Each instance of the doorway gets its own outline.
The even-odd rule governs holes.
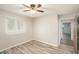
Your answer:
[[[62,31],[62,36],[60,42],[60,44],[68,45],[69,46],[73,46],[73,40],[71,38],[71,22],[62,22],[62,29],[61,27]]]
[[[73,38],[73,26],[72,19],[67,19],[63,20],[60,20],[59,25],[59,47],[70,52],[73,52],[74,53]]]

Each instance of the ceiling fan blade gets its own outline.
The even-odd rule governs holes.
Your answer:
[[[28,8],[30,8],[30,7],[24,4],[21,4],[24,6]]]
[[[24,10],[24,12],[29,11],[31,10]]]
[[[42,12],[43,13],[45,11],[41,10],[37,10],[38,12]]]
[[[38,3],[37,8],[39,8],[43,5],[39,4]]]
[[[36,5],[35,4],[31,4],[30,7],[34,8]]]

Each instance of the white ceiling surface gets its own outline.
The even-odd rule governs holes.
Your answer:
[[[29,9],[20,4],[0,4],[0,9],[4,10],[2,9],[12,12],[23,15],[30,17],[39,17],[50,14],[55,14],[64,15],[69,14],[78,13],[79,11],[79,5],[77,4],[63,4],[65,5],[61,4],[46,4],[41,6],[43,7],[39,8],[45,11],[46,12],[42,13],[37,12],[33,14],[33,13],[29,11],[25,12],[22,11],[26,9]]]

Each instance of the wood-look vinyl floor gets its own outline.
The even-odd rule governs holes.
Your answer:
[[[34,40],[32,40],[32,41],[24,43],[24,44],[11,48],[4,51],[0,52],[2,54],[73,54],[74,52],[73,47],[69,47],[65,46],[64,50],[61,46],[59,47],[57,47],[51,46],[47,44]],[[66,49],[65,50],[65,48],[66,48]]]

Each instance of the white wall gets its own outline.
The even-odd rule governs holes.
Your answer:
[[[56,46],[58,46],[58,19],[57,15],[47,15],[49,16],[41,17],[39,18],[34,20],[33,23],[33,33],[34,39],[38,40],[42,42]]]
[[[11,13],[7,11],[1,11],[0,9],[0,50],[13,46],[19,44],[23,42],[25,42],[29,41],[32,37],[32,20],[31,19],[24,16],[19,15],[12,13]],[[27,32],[18,34],[12,35],[8,35],[5,31],[5,21],[7,18],[8,17],[14,17],[14,18],[22,20],[26,22],[26,31]]]
[[[26,16],[18,15],[13,13],[7,12],[9,11],[4,11],[0,10],[0,50],[5,49],[9,47],[17,45],[23,42],[26,42],[32,39],[35,40],[37,40],[51,45],[58,46],[58,16],[56,15],[50,15],[42,17],[37,19],[33,19],[25,17]],[[14,35],[10,35],[6,34],[5,29],[5,21],[7,18],[8,17],[14,17],[14,18],[22,20],[26,22],[26,32],[24,33]]]

